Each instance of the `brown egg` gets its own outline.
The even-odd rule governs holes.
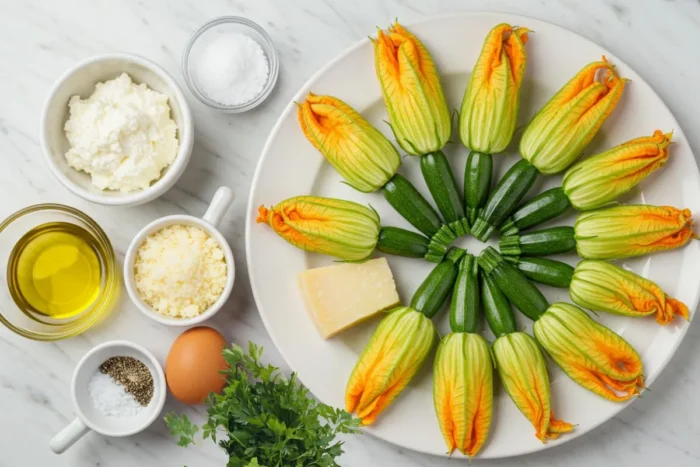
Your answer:
[[[220,333],[210,327],[195,327],[184,332],[174,341],[167,358],[165,368],[165,374],[168,387],[173,396],[183,403],[193,405],[202,404],[210,392],[221,392],[225,384],[225,378],[218,371],[229,368],[222,354],[222,350],[227,346],[227,342]]]

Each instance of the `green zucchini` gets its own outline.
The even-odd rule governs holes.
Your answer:
[[[571,282],[575,268],[568,264],[563,262],[546,258],[528,257],[515,258],[511,260],[511,257],[503,257],[509,261],[513,261],[516,266],[526,277],[532,281],[559,288],[568,288]]]
[[[431,237],[438,232],[443,223],[436,211],[429,203],[406,178],[396,173],[385,185],[382,190],[386,199],[395,210],[410,223],[426,236]]]
[[[459,265],[459,271],[453,289],[450,310],[450,325],[451,331],[456,332],[476,333],[478,329],[478,313],[480,304],[480,300],[478,276],[478,264],[474,256],[467,253],[462,258]]]
[[[496,285],[493,279],[485,274],[481,274],[481,299],[486,320],[491,330],[497,338],[517,331],[517,326],[511,305],[509,301]]]
[[[436,263],[440,263],[443,259],[449,247],[449,243],[444,243],[434,237],[430,241],[429,247],[427,252],[424,258],[428,261]]]
[[[457,184],[454,174],[445,154],[441,151],[431,153],[420,156],[420,165],[423,176],[434,201],[445,221],[448,224],[464,219],[465,217],[463,202]]]
[[[436,315],[445,302],[451,291],[459,271],[459,265],[461,258],[466,254],[465,250],[458,248],[451,248],[447,253],[445,258],[440,264],[436,265],[413,295],[410,306],[430,318]]]
[[[486,241],[497,227],[509,216],[534,183],[538,175],[538,170],[526,160],[522,159],[510,168],[497,184],[491,193],[485,206],[472,226],[472,235],[482,241]]]
[[[576,242],[574,228],[570,226],[559,226],[525,233],[518,235],[514,235],[502,237],[499,242],[499,248],[502,254],[513,256],[540,256],[570,252],[576,248]]]
[[[546,191],[540,194],[518,207],[514,213],[501,225],[500,230],[502,235],[513,235],[523,230],[540,224],[557,217],[565,212],[571,205],[569,200],[562,187],[556,187]]]
[[[536,320],[548,309],[549,303],[539,289],[533,284],[514,266],[508,262],[492,247],[487,247],[478,259],[479,265],[484,273],[491,278],[497,286],[514,306],[531,319]]]
[[[491,155],[473,151],[468,156],[465,170],[464,185],[464,196],[467,218],[471,226],[475,222],[479,212],[486,202],[488,197],[491,184],[493,163],[493,159]]]
[[[418,233],[397,227],[381,227],[378,238],[377,249],[384,253],[398,256],[418,258],[425,258],[429,250],[430,239]]]

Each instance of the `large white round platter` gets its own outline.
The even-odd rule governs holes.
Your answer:
[[[297,123],[296,105],[291,102],[281,115],[266,144],[254,178],[247,215],[246,244],[249,273],[255,300],[270,336],[290,367],[321,401],[343,408],[345,387],[349,375],[378,320],[371,321],[326,341],[320,337],[307,313],[297,286],[297,275],[305,269],[332,264],[332,258],[304,252],[289,245],[266,226],[254,224],[258,205],[272,205],[289,197],[308,194],[335,197],[371,204],[381,214],[382,224],[411,228],[393,211],[380,194],[362,194],[341,183],[341,178],[304,137]],[[526,17],[497,13],[475,13],[439,17],[408,26],[425,43],[437,63],[450,107],[458,108],[472,68],[488,31],[501,21],[535,30],[527,45],[528,63],[522,94],[520,121],[524,125],[544,102],[583,66],[606,55],[622,76],[631,80],[619,105],[587,150],[587,155],[659,129],[674,132],[670,159],[667,166],[650,177],[625,201],[684,207],[700,213],[700,176],[688,142],[673,115],[645,81],[619,59],[586,38],[551,24]],[[627,405],[609,402],[576,385],[552,364],[550,368],[552,401],[556,416],[577,425],[573,433],[543,444],[535,438],[533,428],[512,403],[500,386],[496,385],[494,417],[489,439],[479,457],[484,458],[506,457],[538,451],[586,433],[617,414]],[[347,50],[314,75],[293,99],[298,102],[309,92],[334,95],[350,104],[390,137],[390,131],[374,69],[372,44],[366,39]],[[446,452],[432,405],[431,357],[411,384],[367,431],[382,439],[405,448],[438,455]],[[643,358],[647,383],[652,384],[672,356],[690,325],[681,319],[664,328],[653,320],[603,315],[597,318],[633,344]],[[700,247],[695,240],[683,249],[623,262],[626,267],[659,283],[670,295],[678,298],[695,310],[700,282]],[[403,301],[407,305],[414,291],[434,265],[423,260],[388,257]],[[445,148],[461,185],[467,152],[453,135],[454,144]],[[428,197],[417,159],[405,157],[400,170]],[[507,155],[495,155],[495,177],[500,176],[518,157],[512,149]],[[529,196],[560,183],[560,177],[542,177]],[[542,288],[551,301],[568,301],[568,291]],[[458,242],[477,255],[484,245],[472,238]],[[448,332],[447,315],[436,318],[441,331]],[[553,223],[573,225],[573,213]],[[570,255],[562,258],[576,265],[577,257]],[[522,325],[531,328],[525,317],[518,317]]]

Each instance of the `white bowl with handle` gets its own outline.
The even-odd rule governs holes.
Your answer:
[[[163,324],[174,326],[189,326],[198,324],[210,318],[220,310],[228,299],[232,291],[235,277],[235,268],[232,250],[224,237],[217,228],[234,199],[234,193],[227,187],[220,187],[216,192],[208,208],[202,218],[189,215],[176,215],[166,216],[156,220],[145,226],[133,239],[127,251],[124,262],[124,281],[127,292],[133,302],[140,311],[150,318]],[[138,250],[148,236],[170,225],[191,225],[201,229],[218,242],[223,251],[227,269],[227,279],[224,289],[218,299],[206,310],[197,316],[189,318],[176,318],[163,315],[153,310],[141,297],[136,286],[135,273],[135,262]]]
[[[74,371],[71,386],[71,396],[76,414],[76,418],[62,430],[48,443],[53,452],[61,454],[91,430],[104,436],[117,437],[131,436],[144,430],[158,418],[164,406],[167,390],[165,377],[162,367],[153,354],[146,349],[132,342],[122,340],[105,342],[91,349],[79,362]],[[149,403],[137,414],[132,416],[118,417],[103,414],[91,401],[88,385],[94,374],[99,371],[100,365],[110,358],[119,356],[132,357],[142,362],[149,370],[153,378],[153,395]]]

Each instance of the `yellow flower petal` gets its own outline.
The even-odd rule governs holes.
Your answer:
[[[373,192],[384,186],[396,172],[400,164],[400,158],[398,152],[388,139],[351,107],[339,99],[329,96],[319,96],[310,93],[305,100],[298,105],[298,120],[306,138],[314,145],[353,188],[363,192]]]
[[[452,333],[443,339],[438,349],[434,365],[434,403],[441,431],[445,440],[449,453],[456,449],[471,457],[477,454],[486,440],[491,423],[493,400],[493,364],[487,342],[478,334]]]
[[[420,41],[397,22],[386,33],[379,29],[377,38],[374,43],[376,72],[381,86],[392,129],[400,146],[408,153],[414,155],[421,155],[442,149],[450,139],[452,125],[450,113],[446,102],[435,65],[428,51]]]
[[[369,208],[353,202],[335,199],[310,196],[302,196],[284,200],[272,208],[259,207],[257,223],[266,223],[279,235],[293,245],[302,249],[335,256],[347,261],[362,261],[370,257],[378,241],[379,229],[379,217],[376,212]]]
[[[612,401],[624,401],[639,393],[640,389],[644,387],[643,378],[643,366],[639,356],[632,346],[621,337],[606,327],[594,321],[582,310],[576,306],[564,303],[554,303],[535,324],[533,329],[536,339],[561,368],[578,384]]]
[[[558,438],[559,434],[573,431],[573,425],[555,419],[551,409],[549,380],[543,355],[534,339],[525,333],[517,332],[502,336],[493,343],[493,350],[499,374],[504,387],[515,404],[536,429],[535,435],[544,443],[548,439]]]
[[[347,412],[356,412],[365,425],[373,423],[378,415],[397,397],[417,372],[430,351],[436,339],[437,331],[432,321],[419,312],[407,307],[399,307],[390,312],[382,321],[376,329],[349,378],[345,398]]]
[[[616,199],[628,191],[653,172],[666,164],[669,154],[668,147],[673,134],[657,131],[651,136],[634,139],[600,154],[590,157],[576,164],[567,171],[562,182],[562,186],[573,206],[580,210],[588,210],[597,208]]]
[[[616,74],[612,65],[603,57],[602,61],[591,63],[584,68],[557,92],[543,108],[539,111],[528,125],[520,142],[520,154],[543,174],[552,174],[560,172],[568,167],[578,158],[617,104],[623,93],[626,80],[622,79]],[[600,70],[605,71],[602,76]]]
[[[506,149],[511,140],[516,127],[520,88],[526,66],[525,44],[529,30],[525,28],[514,28],[507,24],[499,24],[491,30],[485,41],[480,55],[473,71],[463,99],[460,111],[460,137],[464,145],[475,151],[489,154],[501,152]]]
[[[642,316],[655,315],[658,323],[664,325],[670,323],[677,314],[688,320],[689,316],[688,308],[682,303],[674,299],[669,298],[657,284],[636,274],[604,261],[592,260],[584,260],[577,265],[570,284],[570,295],[573,301],[582,307],[593,310],[629,316]]]
[[[584,259],[612,259],[643,255],[680,247],[696,236],[692,229],[693,223],[691,212],[686,209],[682,210],[667,206],[637,205],[624,205],[579,214],[574,227],[578,253]]]

